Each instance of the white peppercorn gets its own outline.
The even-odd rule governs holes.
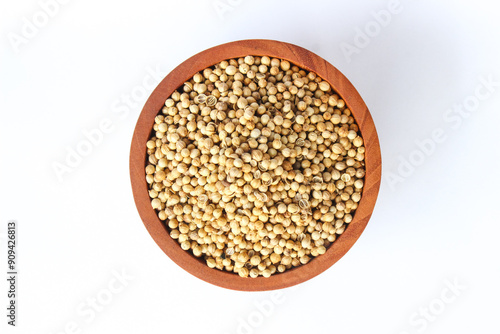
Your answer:
[[[151,205],[160,220],[165,222],[171,237],[177,241],[182,249],[204,259],[208,267],[233,272],[242,277],[267,277],[307,263],[316,256],[321,256],[354,219],[364,186],[366,152],[363,139],[351,112],[327,81],[284,60],[262,56],[249,56],[241,58],[225,60],[196,74],[169,97],[155,119],[152,135],[146,144],[148,154],[145,173]]]

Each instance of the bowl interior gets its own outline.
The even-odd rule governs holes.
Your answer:
[[[308,280],[326,270],[341,258],[353,245],[366,227],[375,205],[381,181],[381,158],[379,142],[374,123],[366,105],[354,87],[343,74],[321,57],[301,47],[287,43],[269,40],[243,40],[217,46],[201,52],[184,61],[163,79],[148,99],[139,117],[133,136],[130,155],[130,174],[134,199],[141,218],[148,231],[157,244],[174,262],[193,275],[207,282],[229,289],[248,291],[262,291],[289,287]],[[273,57],[287,60],[304,69],[314,72],[328,82],[331,86],[346,103],[357,123],[365,143],[365,163],[366,172],[362,197],[351,223],[323,255],[314,258],[308,263],[269,277],[244,278],[232,273],[210,268],[200,259],[181,249],[178,243],[171,238],[165,224],[159,219],[151,206],[145,172],[146,144],[151,133],[155,118],[170,94],[196,73],[225,59],[244,57],[248,55]]]

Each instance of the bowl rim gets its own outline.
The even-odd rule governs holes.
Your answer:
[[[247,291],[262,291],[286,288],[306,281],[322,273],[342,258],[355,243],[367,225],[375,206],[381,182],[381,155],[379,141],[374,122],[368,109],[360,95],[351,83],[338,69],[316,54],[297,45],[279,41],[262,39],[250,39],[230,42],[216,46],[200,52],[189,58],[176,67],[161,81],[148,98],[138,118],[131,143],[129,163],[133,197],[140,216],[149,234],[166,255],[182,268],[198,278],[214,285],[234,290]],[[346,103],[357,123],[365,143],[365,167],[366,171],[362,198],[350,224],[323,255],[314,258],[308,263],[269,277],[245,278],[233,273],[210,268],[203,261],[181,248],[177,241],[171,238],[166,226],[157,216],[155,210],[151,207],[145,171],[146,159],[146,143],[149,138],[155,117],[173,91],[180,87],[196,73],[223,60],[243,57],[247,55],[262,56],[287,60],[305,70],[314,72],[329,83],[333,89]]]

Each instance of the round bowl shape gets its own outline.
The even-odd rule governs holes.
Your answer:
[[[358,92],[343,74],[321,57],[301,47],[287,43],[269,40],[243,40],[220,45],[201,52],[188,59],[171,71],[161,82],[148,99],[139,117],[133,136],[130,155],[130,172],[133,194],[137,208],[146,228],[159,247],[178,265],[193,275],[205,281],[224,288],[246,291],[260,291],[284,288],[298,284],[314,277],[327,269],[340,259],[353,245],[366,227],[375,205],[381,180],[381,156],[379,142],[374,123],[368,109]],[[313,258],[309,263],[275,274],[270,277],[244,278],[234,273],[209,268],[202,258],[198,258],[181,248],[177,241],[171,238],[166,226],[158,217],[151,205],[145,171],[146,159],[146,143],[151,133],[155,118],[171,93],[180,87],[196,73],[225,59],[244,57],[248,55],[273,57],[286,60],[306,70],[314,72],[329,83],[334,91],[343,99],[355,118],[365,143],[366,152],[365,156],[366,172],[362,197],[351,223],[323,255]]]

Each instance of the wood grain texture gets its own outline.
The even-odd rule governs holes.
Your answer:
[[[207,282],[229,289],[248,291],[262,291],[289,287],[310,279],[326,270],[344,256],[357,240],[365,228],[373,211],[379,190],[381,178],[381,156],[379,142],[375,126],[368,109],[358,92],[345,76],[333,66],[317,55],[301,47],[287,43],[269,40],[243,40],[217,46],[199,53],[185,61],[173,70],[156,88],[147,101],[139,117],[133,136],[130,155],[130,174],[134,199],[144,225],[158,246],[177,264],[193,275]],[[332,88],[344,99],[359,126],[361,134],[365,142],[366,152],[365,156],[366,166],[365,184],[361,200],[352,221],[341,236],[330,246],[326,253],[313,259],[309,263],[270,277],[242,278],[236,274],[209,268],[204,261],[181,249],[178,243],[170,237],[166,227],[159,219],[151,206],[145,175],[146,145],[154,123],[154,119],[171,93],[192,77],[195,73],[226,59],[243,57],[247,55],[267,56],[285,59],[305,69],[316,73],[331,84]]]

